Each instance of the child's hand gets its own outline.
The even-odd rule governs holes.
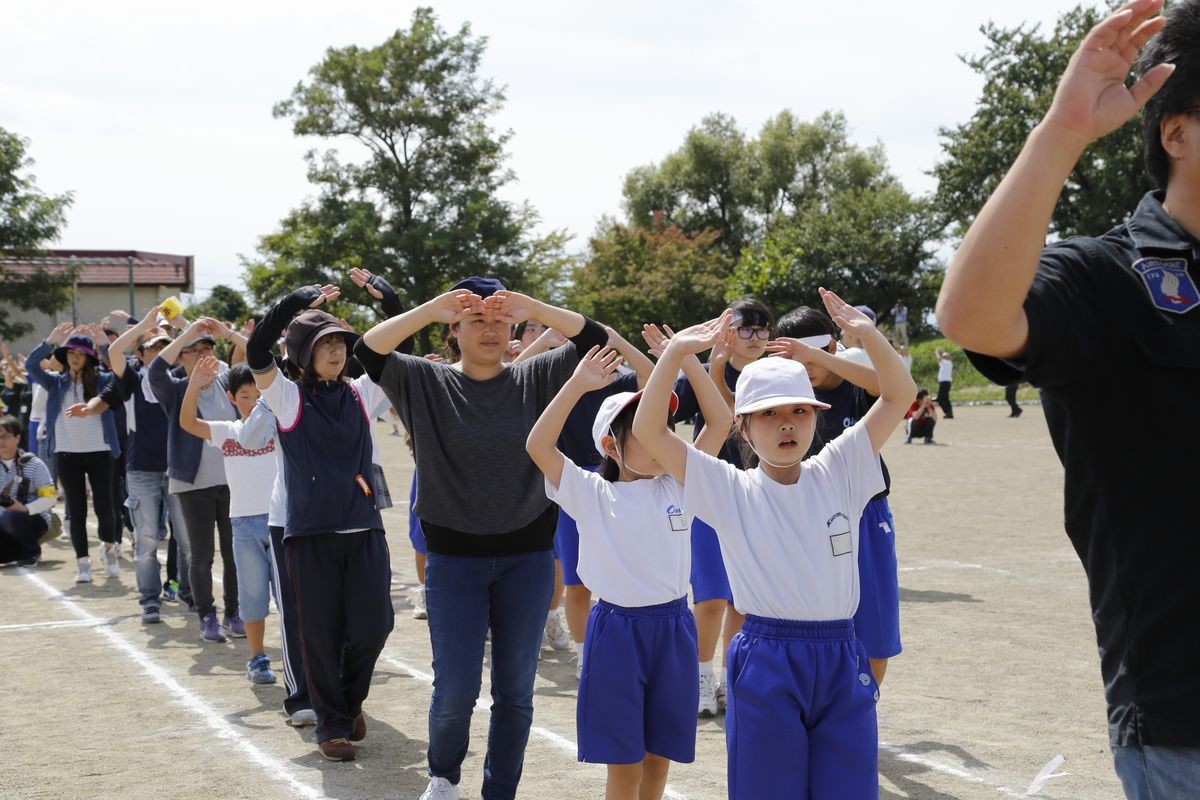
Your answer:
[[[648,352],[657,359],[661,357],[670,339],[674,334],[671,328],[664,323],[662,332],[656,324],[644,324],[642,332],[642,336],[648,347]]]
[[[875,325],[865,314],[847,303],[831,291],[820,287],[819,292],[826,309],[835,323],[843,330],[861,338],[876,330]]]
[[[815,360],[815,353],[820,350],[797,339],[788,337],[780,337],[767,343],[764,349],[772,356],[782,356],[804,364],[809,364]]]
[[[721,334],[714,344],[709,359],[710,363],[720,365],[727,363],[733,354],[733,341],[735,334],[735,327],[724,327]]]
[[[616,379],[616,372],[623,360],[619,353],[614,349],[606,347],[594,346],[579,362],[569,382],[584,392],[592,391],[606,387]]]
[[[727,308],[720,317],[690,327],[673,335],[668,344],[668,348],[685,353],[697,353],[710,349],[730,326],[732,319],[732,311]]]
[[[207,386],[214,380],[219,373],[220,363],[215,357],[209,356],[205,356],[198,361],[190,377],[195,380],[202,386]]]

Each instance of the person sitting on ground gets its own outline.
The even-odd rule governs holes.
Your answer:
[[[57,493],[46,465],[33,454],[20,449],[21,425],[16,417],[7,415],[0,418],[0,563],[12,562],[19,566],[34,566],[40,559],[40,545],[54,535],[50,510],[56,501]]]
[[[924,438],[926,444],[934,444],[933,433],[937,418],[937,408],[926,389],[920,389],[906,417],[906,433],[905,444],[910,444],[914,437]]]

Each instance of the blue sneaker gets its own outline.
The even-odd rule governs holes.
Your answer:
[[[252,658],[246,665],[246,672],[248,680],[253,684],[272,684],[276,683],[276,677],[270,668],[270,660],[265,654],[261,653]]]
[[[177,580],[170,580],[165,583],[163,590],[163,598],[167,601],[172,602],[176,602],[178,598],[179,584]]]
[[[225,616],[221,624],[222,629],[232,638],[246,638],[245,626],[239,614],[235,612],[232,616]]]
[[[202,618],[200,625],[201,631],[201,638],[209,642],[224,643],[228,641],[217,622],[216,613],[212,613]]]

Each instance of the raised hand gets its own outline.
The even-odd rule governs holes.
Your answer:
[[[209,356],[205,356],[198,361],[189,378],[196,380],[202,385],[208,385],[214,380],[219,373],[220,367],[220,363],[215,357]]]
[[[364,269],[355,267],[351,269],[349,275],[353,283],[360,288],[365,289],[372,298],[379,300],[383,298],[383,293],[370,284],[372,273]]]
[[[439,354],[435,353],[428,353],[423,356],[423,358],[429,361],[436,363],[445,363],[445,358]]]
[[[569,382],[584,392],[591,391],[606,387],[616,379],[616,372],[623,359],[615,349],[608,347],[593,346],[580,360]]]
[[[698,353],[711,348],[723,334],[725,329],[729,328],[733,318],[731,310],[726,309],[720,317],[687,328],[673,335],[668,344],[670,348],[687,353]]]
[[[765,349],[769,356],[782,356],[804,364],[814,361],[814,354],[821,350],[796,338],[784,337],[779,337],[765,344]]]
[[[1160,64],[1145,73],[1133,86],[1127,87],[1125,81],[1140,50],[1165,24],[1165,18],[1159,16],[1164,0],[1131,0],[1089,31],[1072,57],[1059,83],[1045,121],[1086,144],[1114,131],[1135,115],[1163,85],[1174,69],[1173,65]]]
[[[65,343],[71,334],[74,327],[73,323],[69,322],[63,322],[56,326],[46,338],[46,343],[55,346]]]
[[[506,290],[497,292],[485,299],[483,313],[505,323],[512,324],[518,324],[533,318],[539,306],[539,302],[523,294]]]
[[[115,309],[110,312],[109,316],[117,318],[122,320],[128,322],[131,316],[129,312],[119,309]]]
[[[827,311],[835,323],[844,331],[849,332],[859,337],[864,336],[875,330],[875,324],[863,313],[842,299],[832,291],[820,288],[819,293]]]
[[[207,333],[217,339],[230,339],[230,331],[226,325],[215,319],[210,317],[200,317],[194,325],[205,325],[203,332]]]
[[[328,301],[331,301],[340,296],[340,289],[333,285],[313,285],[321,291],[321,295],[312,301],[309,308],[316,308]]]
[[[252,317],[247,319],[240,332],[243,337],[248,339],[252,334],[257,324],[255,319]]]
[[[643,324],[642,336],[648,347],[648,353],[657,359],[661,357],[670,339],[674,334],[670,327],[665,324],[663,326],[663,330],[660,330],[656,324]]]
[[[431,321],[447,324],[457,323],[470,314],[479,313],[484,313],[484,299],[467,289],[460,289],[444,293],[428,302],[425,307],[428,312]]]

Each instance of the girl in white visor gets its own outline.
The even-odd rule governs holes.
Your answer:
[[[729,690],[726,723],[729,798],[736,800],[769,796],[871,798],[878,796],[876,688],[864,649],[855,636],[852,619],[859,600],[858,543],[860,514],[870,498],[884,489],[878,454],[915,397],[916,387],[893,349],[866,316],[830,292],[820,292],[837,326],[860,337],[878,377],[880,398],[863,418],[811,459],[803,460],[814,435],[817,412],[827,406],[816,399],[804,366],[787,358],[767,358],[749,364],[738,379],[734,420],[751,457],[744,472],[669,435],[663,421],[674,376],[696,341],[682,338],[672,340],[656,366],[634,420],[634,434],[652,458],[683,485],[684,506],[716,528],[737,608],[748,615],[746,624],[730,645],[727,660]]]

